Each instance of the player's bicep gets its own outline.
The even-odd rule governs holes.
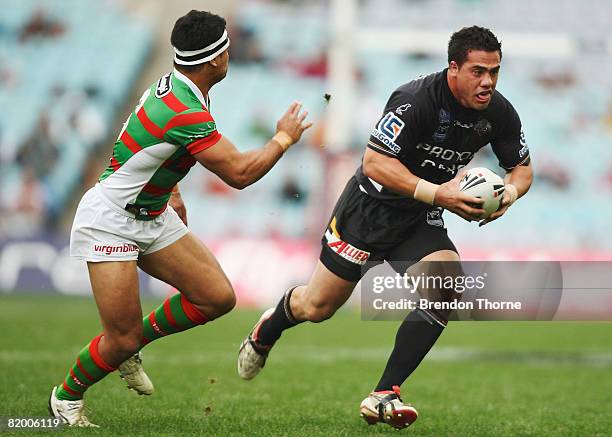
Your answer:
[[[499,161],[499,165],[503,168],[508,171],[520,165],[528,164],[530,160],[529,154],[529,150],[518,114],[513,110],[506,125],[498,137],[491,142],[493,150]]]
[[[400,162],[398,158],[381,153],[369,147],[364,154],[362,167],[365,176],[369,177],[384,186],[389,177],[395,177],[396,175],[400,175],[404,176],[411,172]]]
[[[397,158],[381,152],[373,148],[367,148],[364,154],[363,161],[363,167],[365,171],[374,167],[387,168],[391,168],[397,164],[401,164]]]
[[[203,166],[217,175],[222,179],[231,185],[238,164],[240,160],[241,154],[230,140],[225,137],[221,137],[214,145],[194,154],[194,158]]]

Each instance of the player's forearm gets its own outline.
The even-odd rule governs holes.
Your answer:
[[[513,185],[516,187],[517,194],[517,198],[522,197],[529,189],[532,183],[533,179],[533,174],[531,164],[525,165],[521,165],[516,167],[506,174],[505,178],[505,183]]]
[[[263,148],[243,153],[240,156],[239,163],[237,164],[232,186],[239,189],[244,188],[254,183],[264,176],[278,161],[282,156],[284,152],[284,148],[280,146],[278,142],[274,140],[270,140]]]
[[[390,190],[406,197],[413,197],[418,181],[421,179],[415,175],[396,159],[385,160],[380,160],[375,157],[369,157],[367,151],[364,160],[363,171],[366,176]]]

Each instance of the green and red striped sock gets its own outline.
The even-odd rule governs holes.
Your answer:
[[[162,337],[189,329],[207,322],[208,318],[182,295],[179,293],[168,298],[156,309],[143,319],[143,332],[142,347],[150,342]]]
[[[180,292],[168,298],[155,310],[143,319],[143,335],[141,347],[156,339],[192,328],[206,323],[208,319],[205,315],[186,299]],[[65,400],[74,400],[81,399],[85,391],[92,385],[97,382],[116,369],[109,365],[103,360],[98,351],[98,345],[102,334],[93,339],[79,354],[75,363],[71,368],[63,383],[56,392],[58,399]]]
[[[57,399],[66,400],[77,400],[82,398],[85,391],[92,385],[97,382],[116,369],[106,363],[100,355],[98,349],[99,342],[103,335],[101,334],[96,337],[86,346],[81,351],[77,357],[76,361],[69,371],[63,383],[56,392]]]

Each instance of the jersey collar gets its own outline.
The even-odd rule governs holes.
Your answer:
[[[209,106],[209,101],[208,96],[205,97],[197,86],[185,75],[180,72],[175,68],[173,72],[174,77],[181,81],[185,83],[196,96],[203,106],[208,110]]]

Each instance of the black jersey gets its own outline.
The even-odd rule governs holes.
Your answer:
[[[529,157],[529,151],[524,139],[518,114],[509,101],[495,90],[489,105],[485,110],[479,111],[461,106],[451,93],[447,81],[447,70],[409,82],[401,86],[392,93],[385,107],[384,113],[373,130],[367,146],[379,153],[396,158],[415,175],[428,181],[439,184],[452,180],[460,168],[468,164],[478,150],[490,143],[501,167],[509,170],[525,162]],[[364,175],[361,165],[355,175],[361,190],[391,206],[411,210],[422,210],[430,207],[422,202],[394,193]]]

